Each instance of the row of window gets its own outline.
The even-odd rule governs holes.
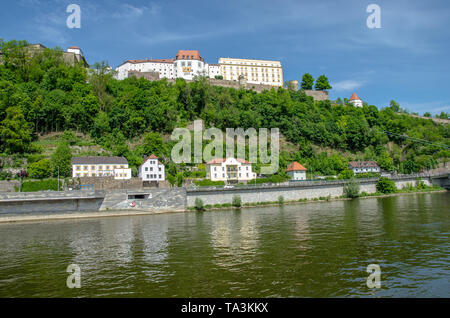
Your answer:
[[[88,174],[90,173],[86,173],[80,174],[82,173],[78,173],[77,172],[76,177],[108,177],[113,176],[123,178],[127,177],[129,176],[125,173],[115,173],[117,174],[111,173],[94,173]]]
[[[228,174],[228,178],[236,178],[236,174]],[[216,172],[214,175],[215,178],[218,178],[218,174]],[[225,178],[225,173],[223,173],[222,176],[222,178]],[[239,178],[243,177],[242,176],[241,172],[240,174],[239,172]],[[248,178],[249,177],[249,173],[246,173],[246,177]]]
[[[146,177],[146,179],[162,179],[162,175],[160,173],[159,175],[153,174],[147,174]]]
[[[120,166],[108,166],[110,165],[104,166],[97,166],[94,165],[90,166],[91,169],[90,170],[105,170],[121,169],[125,169],[126,167],[122,165]],[[77,166],[75,167],[76,171],[82,171],[80,170],[87,171],[89,170],[89,168],[89,166]],[[102,168],[105,167],[105,169]]]
[[[249,171],[249,166],[244,167],[247,168],[244,170]],[[228,169],[226,170],[230,171],[232,170],[231,167],[227,167]],[[217,167],[214,167],[214,171],[217,171]],[[225,167],[222,167],[222,171],[225,171]],[[243,170],[242,169],[242,167],[239,167],[239,171]],[[234,168],[233,170],[235,170]]]
[[[153,167],[145,167],[145,172],[151,171],[152,172],[153,171]],[[158,170],[161,172],[162,171],[162,167],[158,167]]]

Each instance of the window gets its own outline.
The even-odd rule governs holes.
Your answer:
[[[103,170],[103,166],[99,166],[98,168],[99,170]]]
[[[106,166],[106,170],[110,170],[110,166]]]
[[[96,166],[91,166],[91,170],[95,170],[96,168]]]
[[[84,166],[84,171],[87,171],[88,170],[88,166]]]
[[[145,171],[147,172],[148,171],[148,167],[145,167]]]
[[[153,167],[150,167],[150,171],[153,171]]]
[[[162,175],[160,173],[159,178],[160,179],[162,179]]]
[[[147,179],[150,179],[150,175],[148,173],[146,176]]]
[[[76,166],[76,170],[79,171],[81,170],[81,167],[80,166]]]
[[[162,168],[160,166],[159,169],[160,173],[162,170]]]

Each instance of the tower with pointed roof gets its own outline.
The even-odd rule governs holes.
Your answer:
[[[350,99],[349,103],[353,104],[356,107],[363,107],[363,101],[355,94],[357,93],[353,93]]]

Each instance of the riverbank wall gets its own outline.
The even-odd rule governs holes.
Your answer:
[[[193,207],[197,198],[201,199],[204,205],[214,205],[232,203],[233,196],[239,196],[243,204],[249,203],[268,202],[277,202],[281,195],[285,201],[295,201],[303,199],[311,199],[323,197],[330,197],[332,198],[344,196],[344,186],[349,181],[341,180],[334,181],[310,181],[292,182],[271,186],[261,186],[257,187],[253,186],[240,187],[218,191],[214,189],[187,189],[187,203],[188,207]],[[376,184],[378,179],[359,179],[361,193],[365,192],[368,194],[376,193]],[[399,190],[409,185],[415,187],[418,181],[417,177],[394,177],[393,180]],[[431,178],[419,178],[428,186],[432,185]]]
[[[118,190],[77,191],[21,193],[0,193],[0,217],[7,215],[28,214],[49,214],[71,212],[95,212],[104,213],[116,211],[157,213],[172,212],[183,212],[194,206],[197,198],[201,199],[204,205],[230,204],[235,196],[240,196],[242,204],[249,204],[261,202],[276,202],[282,196],[284,201],[295,201],[303,199],[311,200],[317,198],[332,198],[341,197],[344,193],[344,187],[347,181],[336,180],[334,181],[312,181],[290,182],[275,185],[241,186],[229,189],[207,188],[189,188]],[[399,189],[409,185],[416,186],[419,179],[427,185],[434,183],[432,178],[412,176],[392,178]],[[377,179],[359,179],[361,193],[371,194],[376,192]]]

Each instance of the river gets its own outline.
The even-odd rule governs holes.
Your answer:
[[[184,213],[9,224],[0,224],[0,297],[450,297],[450,193],[435,193],[340,201],[195,213]],[[69,264],[77,264],[81,270],[81,289],[69,289],[66,285]],[[368,274],[366,270],[371,263],[381,267],[381,288],[369,289],[366,284]]]

